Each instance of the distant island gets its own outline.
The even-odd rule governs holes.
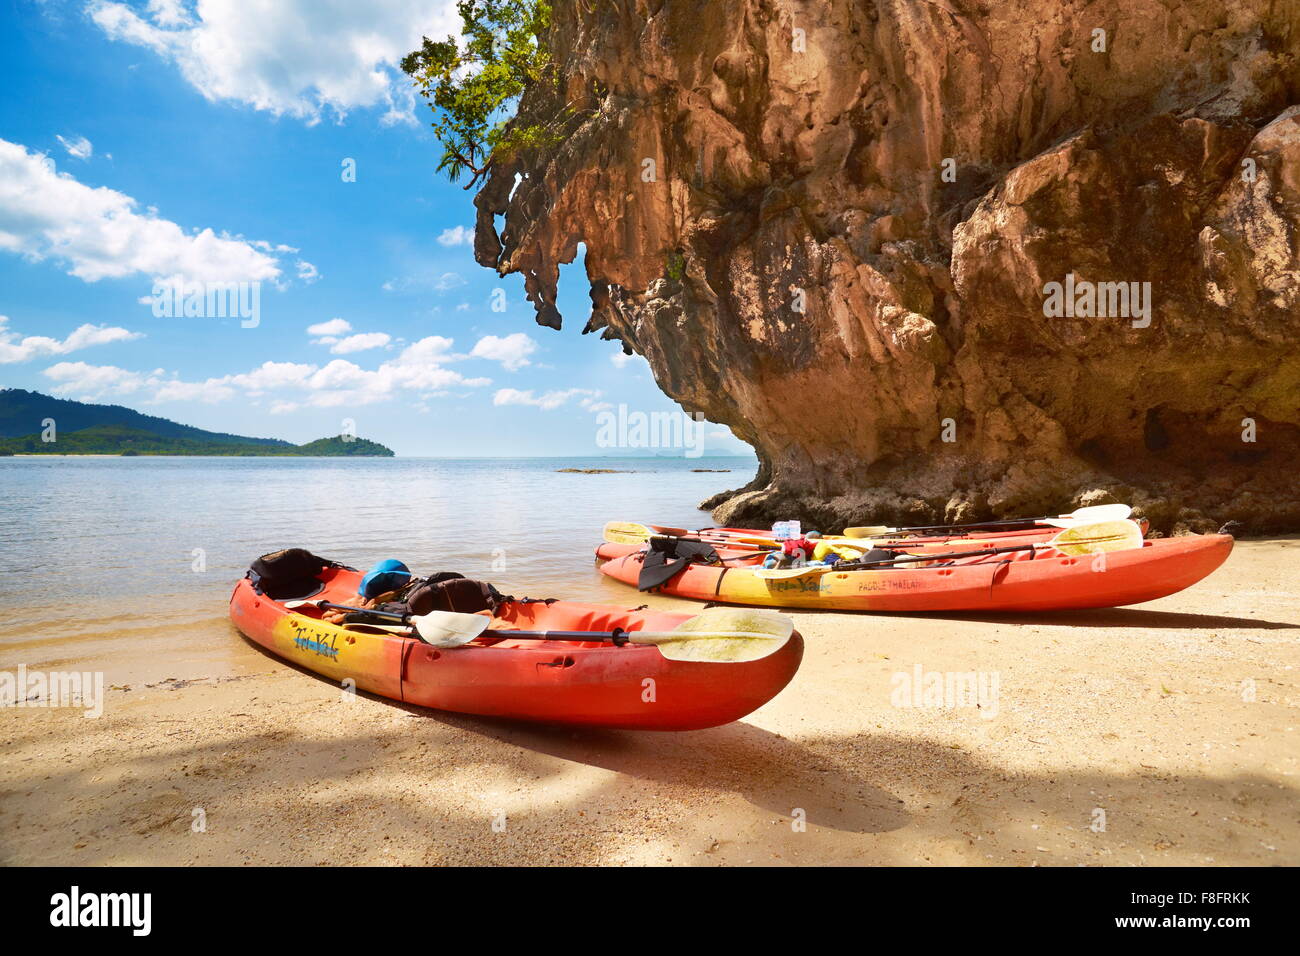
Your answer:
[[[0,455],[137,455],[207,456],[394,457],[394,451],[376,442],[345,435],[322,438],[299,446],[281,439],[255,438],[209,431],[144,414],[125,407],[71,401],[21,389],[1,389],[0,394]],[[56,441],[43,441],[44,421],[53,419]]]

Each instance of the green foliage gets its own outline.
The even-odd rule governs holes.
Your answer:
[[[667,259],[666,272],[667,277],[675,282],[679,282],[685,277],[686,271],[686,261],[684,256],[679,252],[670,253]]]
[[[148,416],[120,406],[91,404],[62,399],[20,389],[0,389],[0,456],[16,454],[258,456],[371,456],[392,457],[394,453],[383,445],[360,438],[345,440],[343,436],[325,438],[300,446],[278,439],[257,438],[208,431],[158,417]],[[57,421],[57,442],[43,442],[41,432],[28,433],[47,418]]]
[[[393,457],[393,452],[381,444],[354,436],[339,436],[319,439],[297,447],[294,453],[304,456],[344,456]]]
[[[507,130],[508,112],[524,92],[541,84],[554,84],[554,70],[543,39],[551,23],[551,4],[545,0],[460,0],[457,5],[462,22],[463,47],[452,36],[440,42],[424,37],[422,48],[407,55],[400,64],[435,114],[434,131],[444,150],[437,170],[446,173],[453,182],[470,173],[467,189],[486,176],[493,162],[524,150],[553,145],[560,137],[550,124],[515,124]]]
[[[93,404],[58,398],[27,390],[7,388],[0,390],[0,438],[25,436],[41,428],[45,418],[56,420],[59,435],[102,425],[124,425],[161,437],[192,440],[216,444],[253,444],[292,448],[291,443],[277,439],[257,438],[208,431],[162,418],[143,414],[121,406]]]
[[[142,455],[295,457],[350,456],[393,457],[393,452],[381,444],[360,438],[339,436],[321,439],[299,446],[289,444],[271,445],[254,443],[251,439],[244,443],[220,442],[171,437],[124,425],[100,425],[59,434],[56,442],[45,442],[36,434],[0,440],[0,454],[109,455],[137,456]]]

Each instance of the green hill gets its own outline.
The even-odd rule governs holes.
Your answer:
[[[19,389],[0,389],[0,455],[27,454],[82,455],[273,456],[339,456],[394,457],[392,450],[373,441],[343,435],[319,439],[300,446],[280,439],[251,438],[209,431],[142,414],[120,406],[90,404],[59,399]],[[52,417],[56,424],[56,442],[46,442],[41,439],[42,420]]]
[[[119,425],[148,432],[161,437],[202,441],[215,444],[260,445],[294,447],[290,442],[278,439],[247,437],[210,431],[177,423],[163,418],[146,415],[122,406],[94,404],[62,399],[32,391],[9,388],[0,390],[0,438],[13,438],[41,432],[43,419],[54,418],[60,432],[72,432],[100,425]]]
[[[394,453],[384,445],[357,437],[340,436],[323,438],[295,447],[295,454],[306,456],[346,456],[393,457]]]

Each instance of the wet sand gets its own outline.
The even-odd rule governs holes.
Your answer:
[[[103,717],[88,720],[69,708],[0,710],[0,862],[8,864],[721,864],[1272,865],[1300,863],[1297,778],[1300,641],[1300,539],[1240,542],[1224,568],[1185,593],[1135,608],[984,619],[798,613],[793,615],[808,644],[803,667],[787,690],[744,721],[711,730],[677,734],[572,731],[443,714],[375,698],[344,696],[335,685],[264,655],[224,623],[224,599],[213,603],[204,647],[167,657],[128,640],[99,642],[103,658],[85,658],[81,643],[50,639],[6,644],[0,668],[104,668],[108,685]],[[979,672],[998,681],[998,696],[983,707],[898,707],[894,674],[914,674],[918,664],[925,673]],[[694,604],[659,598],[655,604],[690,609]]]

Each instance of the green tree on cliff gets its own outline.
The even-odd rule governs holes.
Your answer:
[[[486,176],[493,162],[525,149],[551,144],[559,138],[550,124],[509,123],[511,108],[525,91],[554,80],[551,61],[543,40],[551,22],[551,4],[545,0],[462,0],[456,5],[463,24],[461,43],[452,36],[441,42],[423,38],[422,48],[402,58],[401,69],[410,75],[435,114],[434,131],[444,151],[437,169],[454,181],[469,173],[468,189]]]

